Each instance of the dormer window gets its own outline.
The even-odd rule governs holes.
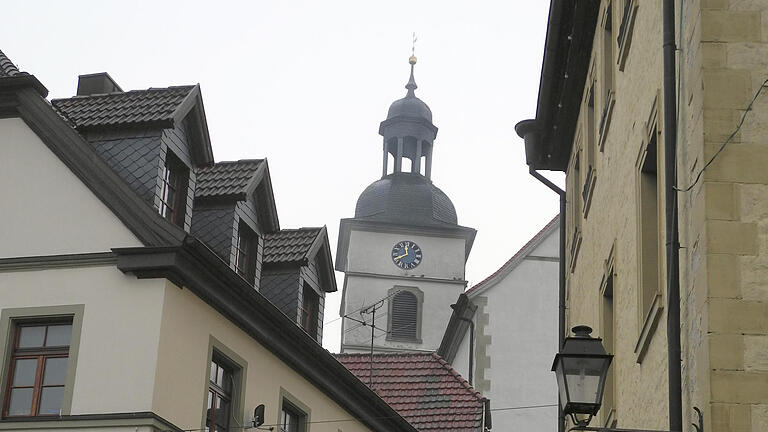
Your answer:
[[[245,223],[241,220],[238,227],[237,241],[235,247],[235,269],[240,275],[251,283],[255,281],[255,262],[257,243],[257,237],[253,230]]]
[[[161,200],[158,212],[165,218],[176,225],[184,227],[187,192],[187,184],[189,176],[189,169],[169,150],[166,155],[166,159],[161,180],[161,192],[160,196]]]
[[[300,311],[301,327],[314,338],[317,339],[319,304],[319,296],[305,281],[302,294],[302,303]]]

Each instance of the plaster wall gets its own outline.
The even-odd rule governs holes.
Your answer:
[[[66,268],[0,272],[0,295],[2,311],[20,308],[29,308],[31,316],[38,316],[37,309],[45,307],[84,305],[79,346],[76,363],[68,365],[75,368],[74,386],[64,390],[72,393],[71,415],[151,411],[160,329],[160,321],[164,295],[162,282],[155,280],[140,280],[122,273],[111,265],[97,267]],[[2,377],[8,373],[6,361],[3,366]]]
[[[566,330],[582,323],[593,328],[592,336],[603,337],[609,328],[601,321],[603,298],[601,288],[609,273],[613,272],[613,308],[614,360],[611,367],[616,378],[614,411],[603,408],[591,425],[602,426],[610,420],[622,428],[668,429],[666,312],[663,308],[649,318],[641,313],[638,268],[640,264],[638,226],[639,222],[637,198],[639,162],[649,141],[649,125],[658,122],[657,157],[663,157],[663,138],[664,125],[661,117],[662,59],[662,20],[660,2],[639,2],[624,70],[613,65],[613,87],[615,102],[611,119],[603,133],[604,143],[601,150],[597,145],[589,146],[589,123],[586,108],[589,88],[594,84],[596,117],[600,118],[603,107],[601,89],[603,78],[603,49],[603,29],[601,24],[609,2],[603,0],[600,7],[591,60],[584,91],[572,155],[581,150],[581,167],[578,182],[573,178],[576,174],[570,163],[567,174],[568,188],[568,222],[566,232],[566,265],[567,271]],[[594,151],[595,187],[585,209],[582,191],[586,180],[588,151]],[[664,247],[664,216],[663,189],[658,189],[659,203],[657,215],[660,225],[659,240]],[[658,265],[660,304],[665,304],[664,263],[662,258]],[[623,11],[613,7],[613,29],[619,30]],[[581,242],[580,248],[574,247],[576,226],[578,220]],[[665,182],[663,168],[656,173],[659,188]],[[614,34],[611,41],[617,59],[620,51]],[[612,271],[606,264],[612,259]],[[599,131],[594,131],[595,137],[600,138]]]
[[[504,269],[497,279],[489,281],[488,285],[477,292],[469,294],[471,301],[478,306],[475,315],[474,387],[492,401],[492,408],[498,408],[557,404],[557,389],[554,375],[550,370],[551,362],[558,350],[557,310],[559,278],[558,274],[559,230],[557,224],[533,251],[509,271]],[[555,430],[557,426],[557,407],[542,407],[527,409],[497,411],[493,413],[493,427],[502,430]],[[453,365],[464,377],[468,377],[469,332],[467,332],[459,346]]]
[[[371,314],[359,315],[358,310],[387,297],[392,289],[397,287],[416,288],[423,293],[423,299],[421,315],[421,343],[387,340],[385,332],[376,330],[374,334],[374,344],[377,348],[400,350],[423,350],[434,351],[438,348],[452,311],[450,306],[464,289],[464,283],[458,282],[425,280],[414,276],[397,278],[351,275],[345,275],[345,294],[343,314],[358,320],[365,320],[371,323]],[[369,326],[359,327],[359,323],[345,318],[343,323],[342,352],[358,352],[350,346],[370,346],[371,335]],[[389,321],[387,298],[376,314],[376,326],[385,329]],[[390,259],[389,266],[396,268]],[[384,255],[388,259],[390,255]]]
[[[2,223],[0,227],[0,257],[9,257],[97,252],[109,251],[113,247],[141,246],[140,241],[121,222],[48,148],[20,118],[0,119],[0,199],[2,203]]]
[[[420,276],[450,279],[463,280],[465,273],[465,243],[464,239],[411,234],[385,233],[353,230],[350,234],[349,247],[347,254],[347,272],[361,272],[386,275],[409,276]],[[392,259],[392,247],[404,239],[417,243],[422,251],[423,259],[420,265],[411,270],[403,270],[393,264]]]
[[[292,402],[309,409],[310,421],[314,422],[309,429],[313,432],[355,432],[368,430],[341,407],[248,335],[189,291],[181,289],[168,282],[164,290],[165,294],[160,332],[160,346],[152,407],[154,412],[185,429],[196,429],[202,427],[208,381],[207,368],[210,362],[210,345],[213,337],[223,347],[237,357],[236,361],[245,362],[243,413],[241,417],[235,419],[243,425],[250,421],[253,410],[258,404],[265,404],[265,425],[275,425],[278,421],[280,396],[286,392],[296,398]]]

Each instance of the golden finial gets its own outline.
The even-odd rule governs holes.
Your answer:
[[[415,65],[417,61],[417,57],[415,55],[415,43],[417,42],[417,38],[415,32],[413,32],[412,47],[412,54],[409,59],[409,63],[412,65]]]

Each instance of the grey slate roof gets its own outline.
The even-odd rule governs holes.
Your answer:
[[[417,226],[457,226],[457,215],[454,206],[446,194],[425,177],[418,174],[408,173],[393,173],[369,185],[360,196],[357,202],[355,214],[356,219],[405,224]]]
[[[196,86],[175,86],[166,88],[155,88],[86,96],[76,96],[64,99],[55,99],[51,101],[54,107],[61,112],[79,128],[84,128],[98,126],[117,126],[166,121],[172,121],[176,110]]]
[[[274,233],[265,235],[264,239],[265,241],[263,262],[266,264],[275,263],[292,263],[299,262],[305,259],[316,239],[324,228],[312,228],[284,229]]]
[[[23,74],[11,61],[1,50],[0,53],[0,77],[16,76],[17,75]]]
[[[247,193],[256,172],[263,162],[263,158],[246,160],[219,162],[209,167],[202,168],[198,173],[196,191],[195,193],[196,197],[230,196]]]

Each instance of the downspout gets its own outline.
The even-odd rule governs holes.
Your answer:
[[[675,57],[675,13],[674,0],[662,0],[663,28],[663,104],[665,161],[665,207],[667,290],[667,322],[668,368],[669,426],[671,431],[683,431],[682,411],[680,320],[679,242],[678,221],[678,208],[676,187],[677,181],[677,167],[676,163],[677,133]]]
[[[566,214],[566,192],[560,188],[538,172],[531,166],[529,166],[529,173],[535,178],[544,184],[560,196],[559,257],[559,279],[558,308],[558,352],[561,351],[565,336],[565,314],[566,310],[565,297],[566,288],[565,285],[565,278],[566,270],[565,266]],[[565,416],[562,410],[562,405],[558,394],[558,432],[564,432]]]

